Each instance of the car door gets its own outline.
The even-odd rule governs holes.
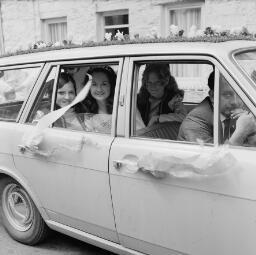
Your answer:
[[[40,145],[40,151],[46,154],[36,154],[24,149],[19,150],[19,145],[25,144],[22,138],[32,132],[36,128],[34,124],[38,115],[46,113],[53,109],[55,100],[57,79],[60,72],[66,72],[65,66],[71,67],[74,66],[74,69],[87,70],[90,65],[114,65],[117,76],[115,93],[117,96],[122,65],[122,59],[109,59],[102,61],[79,61],[61,62],[57,64],[49,64],[44,71],[44,77],[42,77],[31,99],[28,104],[29,106],[22,120],[20,131],[15,133],[16,145],[16,149],[14,153],[14,162],[18,169],[28,181],[40,200],[42,206],[46,211],[50,219],[50,223],[53,227],[66,225],[118,243],[115,225],[109,184],[108,163],[110,146],[114,138],[114,125],[113,123],[111,133],[107,134],[99,132],[88,132],[57,127],[51,127],[44,130],[44,136],[43,141]],[[112,122],[115,123],[116,113],[113,109]],[[83,81],[86,74],[86,71],[83,74]],[[51,90],[48,86],[52,86]]]
[[[23,110],[29,94],[30,94],[33,87],[34,86],[43,67],[43,63],[36,63],[38,64],[18,65],[10,65],[6,67],[1,66],[0,75],[0,122],[1,130],[0,135],[1,143],[0,147],[1,167],[1,172],[8,173],[14,176],[21,176],[16,171],[12,156],[13,142],[16,142],[13,138],[13,134],[19,127],[18,120]]]
[[[118,122],[118,129],[121,135],[115,139],[111,148],[110,159],[110,181],[117,229],[121,244],[129,248],[148,254],[194,254],[198,255],[209,254],[255,254],[256,250],[254,240],[256,236],[255,219],[256,205],[255,200],[256,196],[255,147],[250,147],[219,145],[220,126],[219,119],[219,76],[221,72],[236,92],[247,105],[250,110],[255,114],[255,109],[244,93],[246,86],[243,82],[243,91],[217,61],[211,58],[202,56],[166,57],[156,57],[132,58],[129,63],[128,86],[121,89],[120,96],[128,94],[124,105],[119,105],[118,115],[125,115],[125,124]],[[168,63],[177,82],[179,87],[185,89],[185,99],[188,93],[190,98],[194,98],[196,91],[201,101],[208,94],[208,90],[202,85],[207,85],[207,78],[213,67],[215,71],[214,118],[213,142],[204,144],[199,141],[199,143],[177,141],[173,138],[169,139],[159,138],[159,133],[155,136],[150,132],[150,137],[137,132],[136,127],[138,120],[135,97],[140,86],[143,75],[143,68],[149,63],[157,62]],[[189,87],[194,81],[198,83],[198,87]],[[204,90],[203,97],[199,95]],[[193,69],[202,71],[190,71]],[[201,79],[193,79],[197,76]],[[163,175],[163,171],[168,173]]]

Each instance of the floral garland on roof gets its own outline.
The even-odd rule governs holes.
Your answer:
[[[243,26],[235,28],[229,30],[223,29],[219,26],[206,27],[204,30],[195,28],[197,26],[192,26],[185,37],[184,34],[184,30],[177,27],[179,26],[171,25],[169,32],[169,36],[165,38],[159,36],[155,27],[152,28],[149,34],[145,35],[147,36],[140,39],[139,34],[135,34],[133,39],[130,38],[130,36],[119,31],[113,36],[112,33],[105,33],[104,41],[98,42],[91,41],[83,42],[80,44],[74,44],[71,40],[67,41],[53,43],[49,42],[45,42],[41,40],[32,45],[26,50],[18,50],[14,52],[9,52],[5,54],[0,56],[2,57],[25,54],[37,52],[41,52],[55,50],[65,49],[86,47],[105,46],[112,45],[131,44],[154,43],[162,43],[185,42],[206,42],[215,43],[228,41],[235,40],[251,40],[256,41],[256,34],[249,32],[247,28]]]

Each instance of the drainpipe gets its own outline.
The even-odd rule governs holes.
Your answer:
[[[3,25],[2,12],[2,5],[1,1],[3,0],[0,0],[0,54],[4,54],[5,52],[4,37]]]

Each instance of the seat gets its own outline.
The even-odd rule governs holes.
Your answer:
[[[137,136],[148,137],[165,139],[174,140],[176,140],[178,135],[179,130],[181,123],[182,122],[172,121],[170,122],[164,122],[155,124],[149,127],[147,127],[137,131]]]

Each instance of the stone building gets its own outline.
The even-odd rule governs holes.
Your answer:
[[[187,31],[193,25],[203,29],[208,26],[219,25],[227,29],[244,25],[252,32],[256,31],[256,0],[0,0],[0,49],[2,53],[19,49],[28,48],[28,46],[40,40],[56,42],[56,41],[71,40],[76,43],[92,40],[97,41],[103,40],[106,32],[112,32],[113,35],[118,29],[131,37],[138,36],[142,37],[147,35],[154,29],[159,36],[166,37],[169,33],[169,28],[172,23]]]

